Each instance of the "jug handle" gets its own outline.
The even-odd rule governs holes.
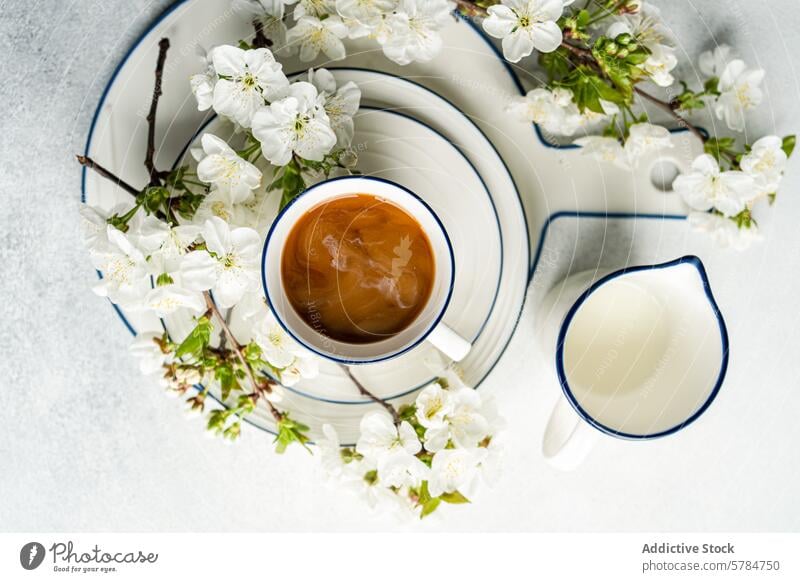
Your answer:
[[[545,429],[542,444],[542,452],[547,462],[559,470],[570,471],[578,467],[588,455],[596,442],[599,432],[578,416],[564,395],[561,394],[551,414]]]

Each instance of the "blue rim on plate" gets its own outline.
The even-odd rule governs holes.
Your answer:
[[[358,110],[377,111],[405,118],[426,128],[452,146],[471,168],[483,187],[493,211],[500,242],[500,268],[493,298],[483,322],[475,335],[470,339],[470,343],[475,343],[481,335],[489,321],[496,305],[499,293],[505,256],[503,236],[495,203],[483,178],[477,170],[472,162],[461,150],[439,131],[423,122],[404,113],[394,110],[369,106],[361,106]],[[370,399],[348,400],[341,400],[312,394],[295,387],[283,385],[277,377],[265,372],[272,380],[281,385],[284,389],[303,397],[331,404],[344,405],[368,405],[372,403]],[[188,150],[197,139],[218,116],[214,114],[197,130],[180,152],[172,169],[184,159]],[[436,378],[432,377],[426,381],[418,384],[399,393],[386,396],[384,400],[391,400],[404,397],[423,388],[432,382]],[[328,70],[375,72],[369,69],[346,67],[328,69]],[[162,327],[168,331],[162,319]],[[399,78],[385,73],[380,73],[395,78]],[[289,77],[293,77],[297,74],[290,74]]]
[[[395,358],[409,351],[424,342],[428,336],[441,321],[447,311],[455,284],[456,273],[454,253],[449,236],[441,220],[431,207],[419,196],[408,188],[402,185],[387,179],[373,176],[356,175],[358,176],[343,176],[325,180],[311,186],[300,193],[285,206],[278,214],[271,225],[263,246],[261,264],[261,275],[262,287],[270,310],[280,325],[293,339],[318,356],[346,365],[359,365],[382,362]],[[363,361],[345,359],[321,352],[313,346],[304,341],[288,327],[273,306],[265,273],[266,257],[270,241],[278,224],[293,206],[304,197],[321,187],[333,183],[354,180],[366,180],[389,185],[406,193],[422,205],[435,220],[444,238],[448,251],[451,269],[451,275],[447,295],[440,311],[419,337],[409,345],[394,353],[369,360]]]
[[[561,325],[557,339],[555,359],[558,379],[565,397],[581,418],[598,430],[611,436],[629,440],[649,440],[673,434],[691,424],[705,412],[717,396],[726,374],[729,358],[729,339],[724,319],[713,295],[708,277],[702,261],[694,255],[688,255],[662,264],[628,267],[611,273],[599,279],[583,292],[571,307]],[[658,270],[677,266],[682,264],[689,264],[696,269],[701,279],[706,297],[718,322],[722,351],[719,373],[713,388],[702,405],[686,420],[668,429],[654,433],[642,435],[622,432],[607,426],[594,419],[578,402],[569,386],[564,368],[563,351],[567,331],[574,316],[584,302],[599,288],[610,281],[624,275],[637,272]]]

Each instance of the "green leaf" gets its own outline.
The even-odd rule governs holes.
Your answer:
[[[173,278],[167,273],[162,273],[157,277],[156,284],[158,286],[164,286],[169,285],[174,283]]]
[[[310,453],[313,453],[306,444],[310,439],[307,434],[309,427],[290,418],[288,413],[284,413],[281,419],[278,423],[278,433],[274,440],[276,447],[276,453],[283,454],[291,443],[296,442],[302,446]]]
[[[225,425],[232,411],[225,409],[217,409],[219,410],[214,410],[209,413],[207,425],[207,429],[216,433],[216,434],[220,434],[224,431]]]
[[[156,213],[170,200],[170,194],[168,190],[161,186],[152,186],[145,189],[141,195],[142,197],[142,205],[148,213]]]
[[[560,46],[557,50],[547,53],[539,53],[538,60],[539,64],[547,72],[549,83],[561,79],[569,74],[572,68],[570,58],[571,52]]]
[[[711,94],[719,94],[718,88],[719,80],[717,77],[714,77],[707,79],[704,85],[704,92]]]
[[[401,420],[405,420],[409,421],[415,418],[416,414],[416,406],[412,404],[405,404],[400,407],[398,411],[399,416]]]
[[[242,389],[237,378],[232,365],[228,362],[224,362],[217,366],[214,372],[215,378],[220,382],[221,390],[221,398],[223,402],[227,400],[232,392]]]
[[[422,505],[422,508],[420,518],[422,519],[434,512],[437,509],[441,502],[441,499],[435,498],[431,499]]]
[[[252,396],[247,394],[243,394],[238,397],[237,403],[237,409],[244,415],[252,413],[254,411],[256,404]]]
[[[241,424],[238,420],[227,427],[223,432],[224,437],[230,440],[236,440],[240,436],[241,428]]]
[[[451,504],[459,504],[472,503],[464,495],[457,491],[450,493],[444,493],[440,495],[440,499],[445,502]]]
[[[787,158],[791,156],[795,147],[796,143],[796,135],[790,135],[783,138],[782,145],[783,151],[787,154]]]
[[[196,359],[200,358],[204,349],[208,346],[212,329],[211,321],[206,316],[199,318],[196,326],[183,341],[178,347],[176,351],[176,357],[180,358],[186,356],[191,356]]]

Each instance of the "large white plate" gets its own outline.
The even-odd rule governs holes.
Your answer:
[[[624,173],[581,156],[574,150],[554,148],[538,138],[533,127],[521,124],[504,112],[504,104],[523,89],[510,66],[499,58],[495,48],[471,22],[455,22],[444,30],[444,53],[429,63],[400,67],[386,60],[374,44],[366,40],[352,46],[346,64],[394,73],[430,88],[452,101],[485,132],[511,171],[525,205],[528,227],[536,235],[514,251],[526,256],[526,268],[539,246],[540,235],[550,216],[562,211],[575,211],[664,214],[684,211],[676,197],[664,195],[651,186],[647,172]],[[204,120],[205,114],[197,112],[187,82],[188,74],[203,68],[195,55],[197,45],[206,48],[252,35],[250,24],[232,14],[226,0],[182,0],[170,7],[136,43],[114,74],[99,104],[87,141],[86,153],[119,173],[128,182],[141,185],[147,178],[142,161],[147,132],[145,114],[152,77],[159,37],[169,36],[171,43],[158,122],[157,165],[167,168]],[[83,196],[87,201],[109,207],[128,195],[98,177],[83,171]],[[675,161],[683,168],[698,146],[684,136],[676,136]],[[155,329],[160,323],[154,318],[120,313],[129,329]],[[485,335],[497,356],[502,352],[514,328],[513,322],[493,336]],[[413,113],[447,135],[448,128],[433,109],[427,117],[421,107]],[[497,303],[517,313],[523,292],[519,290],[519,302],[511,297]],[[286,62],[286,71],[302,70],[308,66]],[[315,67],[331,63],[315,62]]]
[[[488,329],[507,326],[515,320],[512,312],[510,321],[497,318],[495,309],[498,295],[508,296],[509,268],[505,268],[503,242],[500,232],[500,219],[492,196],[470,160],[439,133],[403,113],[365,107],[356,117],[356,132],[354,143],[359,150],[359,170],[366,174],[386,178],[404,185],[426,200],[443,222],[453,243],[456,265],[455,287],[444,320],[450,327],[479,347],[483,345],[482,335]],[[424,344],[391,361],[354,367],[355,374],[377,394],[389,399],[407,393],[430,381],[446,363],[431,346]],[[321,373],[318,378],[302,382],[290,389],[297,394],[342,404],[365,403],[339,366],[320,358]],[[174,338],[184,337],[194,324],[189,313],[180,313],[166,318],[166,326]],[[478,376],[495,362],[477,357],[469,357],[462,364],[465,374]],[[278,194],[273,194],[266,197],[258,212],[267,225],[277,213]],[[232,132],[230,124],[216,119],[203,130],[227,139]],[[244,334],[249,330],[234,309],[231,322],[233,329]],[[517,239],[525,238],[521,219],[506,225],[509,230],[518,229]],[[366,97],[379,86],[383,76],[374,73]],[[492,185],[499,187],[510,185],[510,179],[501,175],[492,179]],[[189,156],[184,155],[181,164],[194,164]],[[495,357],[490,350],[485,356]],[[345,81],[336,70],[340,82]],[[411,85],[408,90],[420,91]]]

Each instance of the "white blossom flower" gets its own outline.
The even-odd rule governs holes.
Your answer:
[[[755,223],[751,223],[749,227],[745,226],[739,227],[735,221],[716,213],[708,212],[691,212],[688,216],[688,223],[696,230],[710,235],[715,244],[723,248],[730,248],[740,251],[746,250],[754,242],[761,238]]]
[[[279,379],[284,386],[292,386],[298,383],[302,379],[313,378],[317,376],[319,372],[318,360],[313,356],[307,353],[304,353],[299,350],[295,354],[294,360],[286,367],[278,371]]]
[[[428,485],[429,492],[432,497],[437,497],[445,493],[452,493],[459,490],[468,488],[478,473],[478,467],[487,454],[485,449],[478,449],[457,448],[442,450],[436,453],[433,458]]]
[[[170,233],[170,229],[169,225],[155,216],[140,210],[128,222],[128,229],[125,234],[128,240],[147,257],[162,247],[166,243]]]
[[[743,210],[747,202],[751,201],[757,194],[753,178],[742,171],[721,171],[717,162],[710,154],[703,154],[694,160],[691,173],[679,175],[675,180],[673,186],[674,191],[683,197],[686,203],[695,210],[706,211],[714,208],[727,217],[734,216]]]
[[[142,300],[150,288],[149,272],[146,258],[142,251],[134,246],[125,234],[113,226],[108,225],[106,229],[107,242],[95,250],[91,254],[94,265],[102,274],[102,280],[93,287],[93,291],[100,296],[108,297],[112,302],[126,308],[141,308]]]
[[[454,408],[452,413],[447,416],[450,427],[450,438],[457,446],[467,448],[476,446],[482,439],[488,436],[489,426],[482,409],[482,399],[476,390],[464,387],[453,392]]]
[[[199,111],[205,111],[212,107],[214,86],[218,80],[218,76],[213,66],[210,52],[207,53],[197,46],[198,56],[201,60],[204,66],[204,72],[190,76],[190,86],[197,102],[197,107]]]
[[[241,203],[232,203],[230,197],[213,186],[211,191],[204,197],[191,219],[192,224],[202,225],[213,216],[219,217],[233,227],[245,227],[252,228],[260,232],[265,232],[274,217],[267,210],[269,195],[262,189],[256,190],[250,199]]]
[[[203,155],[193,150],[198,160],[197,171],[198,180],[215,185],[220,193],[229,197],[232,203],[241,203],[252,197],[253,191],[261,185],[262,173],[251,163],[240,157],[224,140],[210,133],[204,133],[201,139]]]
[[[286,93],[289,83],[282,70],[281,64],[276,62],[272,52],[265,48],[243,50],[232,46],[225,45],[214,48],[211,54],[214,69],[220,77],[214,86],[213,105],[215,112],[231,118],[245,128],[249,128],[254,114],[268,102],[281,97]]]
[[[423,448],[413,427],[407,421],[403,421],[399,426],[395,426],[391,416],[386,411],[375,411],[366,414],[362,419],[360,425],[360,436],[356,446],[356,451],[367,459],[376,461],[378,474],[385,485],[391,487],[398,487],[418,484],[427,474],[428,467],[415,456]]]
[[[448,390],[443,389],[439,383],[435,382],[421,391],[416,399],[416,415],[421,425],[427,428],[434,427],[440,427],[445,425],[447,415],[453,412],[454,404],[451,394]]]
[[[699,56],[698,63],[699,68],[702,73],[710,77],[720,77],[730,61],[732,56],[732,50],[730,46],[724,44],[716,46],[713,50],[705,51]]]
[[[163,366],[169,361],[170,356],[164,353],[157,341],[161,341],[162,333],[143,332],[138,334],[130,345],[129,350],[139,362],[140,371],[145,375],[149,376],[160,372],[163,373]]]
[[[483,24],[484,30],[493,37],[501,38],[505,58],[511,62],[518,62],[522,58],[531,54],[534,49],[543,52],[553,52],[562,42],[562,32],[556,22],[562,15],[564,4],[563,0],[502,0],[502,4],[495,5],[488,7],[488,15]]]
[[[611,38],[615,38],[621,34],[627,33],[635,37],[637,41],[649,51],[648,57],[640,67],[658,86],[667,87],[673,84],[674,78],[671,73],[678,63],[674,47],[664,43],[669,39],[669,35],[661,20],[659,11],[654,7],[649,5],[634,13],[621,16],[608,28],[606,35]]]
[[[309,82],[317,88],[318,92],[323,98],[323,107],[327,115],[331,128],[337,136],[337,147],[348,147],[352,141],[354,130],[353,116],[358,112],[361,96],[361,91],[357,85],[351,81],[338,88],[336,81],[332,73],[325,69],[319,69],[315,71],[312,68],[309,72]]]
[[[673,147],[669,131],[665,127],[646,123],[637,123],[630,126],[629,130],[629,134],[625,142],[624,148],[630,160],[635,160],[652,151]]]
[[[486,455],[480,463],[479,468],[482,479],[489,485],[492,486],[496,484],[500,477],[503,469],[504,446],[504,438],[503,433],[494,433],[491,437],[487,446],[481,448],[486,451]]]
[[[574,143],[582,147],[582,154],[590,156],[602,162],[612,163],[622,169],[629,170],[631,166],[631,161],[629,155],[620,143],[616,138],[600,136],[587,136],[577,139]]]
[[[133,209],[134,203],[125,203],[117,205],[109,211],[105,211],[99,208],[81,202],[79,209],[79,213],[81,218],[81,229],[85,245],[90,253],[94,253],[103,251],[108,243],[107,233],[108,231],[108,219],[113,215],[121,216]]]
[[[347,55],[342,39],[347,37],[349,32],[347,27],[339,16],[329,16],[323,20],[313,16],[306,15],[300,18],[292,29],[287,32],[287,44],[292,45],[300,45],[300,61],[309,62],[317,58],[321,51],[326,57],[332,60],[341,60]]]
[[[374,411],[364,415],[360,423],[360,436],[356,446],[356,451],[368,458],[377,460],[391,452],[402,451],[410,455],[418,454],[422,447],[414,429],[408,421],[403,421],[399,427],[395,426],[391,417],[386,411]]]
[[[272,43],[273,52],[283,54],[286,48],[286,37],[287,29],[284,22],[285,8],[287,4],[293,4],[295,0],[233,0],[232,6],[234,10],[245,17],[249,22],[256,21],[260,24],[263,33]]]
[[[293,15],[295,20],[299,20],[305,16],[311,16],[320,19],[336,12],[335,5],[335,0],[298,0],[287,0],[286,4],[294,4],[297,2]]]
[[[158,317],[163,317],[172,313],[182,308],[188,308],[195,312],[200,313],[206,309],[206,305],[202,296],[199,292],[182,287],[180,284],[169,284],[162,286],[158,285],[146,294],[143,300],[143,307],[154,312]]]
[[[427,478],[430,472],[428,467],[419,459],[415,456],[402,449],[398,449],[387,453],[378,458],[377,465],[378,474],[382,483],[387,487],[412,487],[418,485]]]
[[[537,88],[530,91],[525,95],[512,98],[505,110],[516,117],[521,121],[532,122],[542,126],[552,123],[552,117],[561,110],[555,106],[553,94],[550,90],[543,88]]]
[[[175,377],[177,384],[183,386],[190,386],[198,384],[202,381],[203,377],[199,370],[193,367],[180,366],[176,368]]]
[[[158,247],[153,249],[148,259],[149,269],[154,285],[144,298],[143,307],[152,311],[160,317],[166,316],[182,308],[187,308],[199,313],[206,309],[205,301],[198,289],[185,286],[180,268],[183,258],[200,234],[200,227],[193,225],[182,225],[171,227],[158,220],[165,230],[161,237]]]
[[[452,401],[452,411],[445,416],[446,423],[439,425],[433,425],[426,430],[424,437],[424,448],[432,453],[443,450],[451,440],[457,447],[468,448],[475,447],[484,438],[488,436],[490,428],[488,422],[482,413],[482,403],[480,395],[474,390],[466,387],[455,389],[448,389]]]
[[[231,228],[221,218],[211,217],[203,226],[202,235],[208,250],[192,251],[185,256],[181,264],[181,274],[185,285],[192,289],[199,290],[211,289],[219,306],[225,308],[233,307],[246,292],[256,289],[259,283],[261,244],[260,236],[255,230],[248,228]]]
[[[385,19],[387,29],[385,38],[381,39],[384,54],[391,60],[401,65],[406,65],[413,61],[428,62],[441,51],[443,40],[439,32],[450,20],[455,4],[449,0],[399,0],[395,11]]]
[[[369,468],[369,464],[359,461],[353,468],[353,472],[361,469],[361,474],[346,478],[342,481],[345,488],[366,501],[369,507],[377,511],[403,515],[409,513],[410,506],[407,500],[407,493],[403,494],[392,489],[386,484],[374,470]]]
[[[574,101],[572,90],[560,87],[552,90],[541,88],[534,89],[523,96],[513,98],[507,106],[506,110],[521,120],[535,123],[543,128],[548,133],[565,136],[572,135],[580,128],[589,126],[607,119],[609,115],[614,115],[620,111],[615,104],[602,100],[600,102],[604,110],[603,114],[587,110],[581,113]]]
[[[316,444],[320,453],[319,457],[324,471],[330,477],[338,477],[342,475],[345,469],[346,465],[342,456],[340,440],[337,432],[334,427],[326,423],[322,425],[323,437],[316,440]]]
[[[255,339],[262,349],[264,354],[264,359],[272,366],[279,369],[285,368],[292,364],[295,358],[296,344],[288,335],[282,327],[275,321],[269,318],[255,330]]]
[[[253,134],[261,143],[263,155],[272,163],[278,165],[285,165],[291,160],[293,152],[305,159],[320,161],[335,146],[337,139],[324,110],[324,98],[320,96],[314,86],[306,82],[296,82],[291,85],[288,96],[261,109],[253,118]]]
[[[750,152],[743,157],[740,163],[741,169],[753,178],[757,190],[760,195],[772,194],[777,192],[787,161],[787,156],[782,147],[782,141],[780,137],[772,135],[760,138],[752,146]]]
[[[390,14],[395,8],[397,4],[397,0],[336,0],[335,8],[338,14],[345,20],[352,20],[357,22],[368,29],[372,29],[378,26],[386,15]]]
[[[763,94],[759,86],[764,77],[764,71],[760,69],[749,70],[743,61],[737,59],[731,61],[725,68],[720,77],[718,87],[719,95],[713,105],[714,111],[718,119],[723,119],[730,129],[738,131],[744,130],[745,124],[745,112],[757,106],[763,98]]]
[[[642,69],[648,74],[653,82],[662,87],[670,87],[674,82],[674,78],[671,72],[677,65],[678,61],[673,48],[662,44],[655,44],[650,47],[650,53],[645,61],[642,65]]]

